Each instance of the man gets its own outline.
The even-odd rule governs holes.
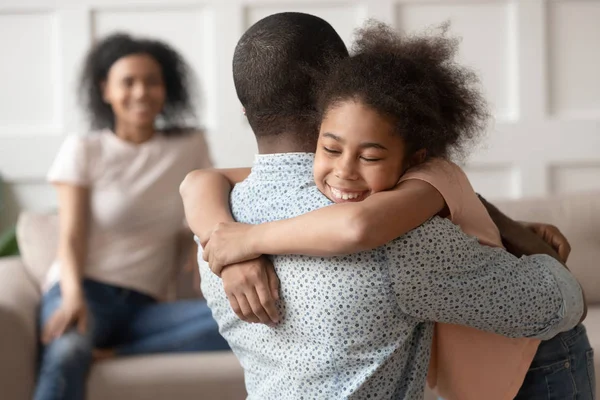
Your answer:
[[[298,256],[275,257],[274,262],[281,284],[283,321],[276,327],[242,322],[232,311],[220,280],[205,266],[201,268],[204,293],[224,335],[244,367],[249,399],[349,398],[420,399],[423,395],[434,321],[456,323],[515,337],[527,336],[547,339],[576,325],[583,313],[583,299],[579,285],[562,265],[546,257],[539,256],[517,259],[502,250],[482,247],[445,219],[434,219],[382,248],[349,256],[328,259]],[[239,222],[256,223],[290,217],[331,204],[313,185],[312,156],[317,138],[314,111],[315,76],[327,73],[330,60],[348,56],[344,44],[329,24],[314,16],[295,13],[282,13],[265,18],[251,27],[239,41],[234,57],[234,79],[238,95],[257,139],[259,153],[251,175],[231,193],[232,214]],[[228,213],[203,215],[185,181],[182,188],[188,222],[203,243],[209,234],[198,223],[207,226],[232,219]],[[225,268],[222,282],[241,268],[252,267],[251,262]],[[452,246],[445,246],[434,239],[438,234],[451,237]],[[256,293],[255,298],[237,306],[247,310],[256,299],[269,293]],[[224,181],[222,196],[227,199],[229,187]],[[465,308],[463,298],[470,296],[473,300]],[[475,271],[465,280],[464,270]]]

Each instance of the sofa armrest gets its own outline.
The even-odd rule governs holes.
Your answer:
[[[0,397],[8,399],[20,400],[31,399],[35,381],[37,353],[37,311],[41,295],[40,290],[29,276],[21,258],[17,257],[0,258],[0,387],[2,392]]]

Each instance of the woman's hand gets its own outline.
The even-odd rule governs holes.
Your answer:
[[[251,238],[251,233],[252,225],[232,222],[226,223],[219,223],[210,235],[210,239],[203,249],[203,259],[207,261],[213,273],[220,276],[224,267],[231,264],[238,263],[258,258],[262,254],[258,254],[252,249]]]
[[[80,333],[83,334],[86,332],[88,319],[88,311],[83,294],[80,292],[64,295],[61,305],[48,320],[43,328],[42,337],[42,343],[47,344],[58,338],[72,326],[76,326]]]

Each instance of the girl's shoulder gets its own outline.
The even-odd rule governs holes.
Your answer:
[[[412,167],[406,171],[401,180],[405,180],[413,178],[428,178],[435,181],[440,180],[455,184],[464,184],[469,181],[465,172],[459,165],[445,158],[439,158],[431,158],[422,163]]]

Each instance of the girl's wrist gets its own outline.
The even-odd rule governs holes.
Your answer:
[[[252,225],[248,231],[248,247],[249,251],[253,254],[264,254],[265,252],[264,244],[266,243],[265,238],[265,224],[259,224],[255,225]]]
[[[249,253],[254,254],[262,254],[259,248],[260,247],[262,231],[260,224],[256,225],[252,225],[250,226],[246,235],[246,242],[247,248]]]

